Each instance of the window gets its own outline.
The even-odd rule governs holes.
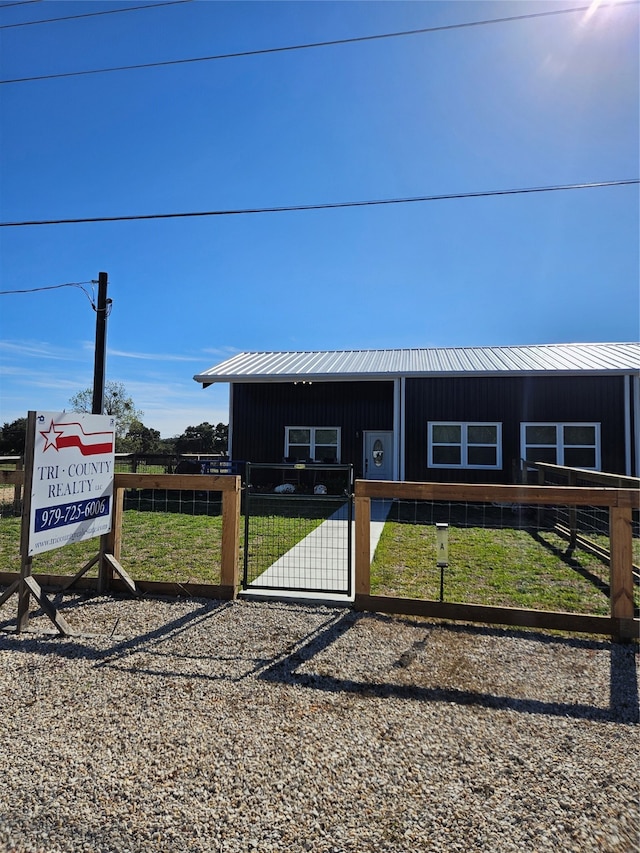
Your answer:
[[[339,448],[340,440],[340,428],[318,427],[285,427],[285,458],[298,461],[333,462],[340,462]]]
[[[521,428],[521,438],[522,458],[532,462],[543,462],[571,467],[599,470],[601,465],[600,454],[600,423],[522,423]]]
[[[501,423],[492,423],[428,422],[428,467],[437,468],[502,468],[501,434]]]

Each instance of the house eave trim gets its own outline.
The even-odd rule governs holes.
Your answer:
[[[206,387],[218,383],[275,384],[313,382],[392,381],[400,379],[455,378],[483,377],[490,378],[518,377],[522,378],[551,376],[558,377],[599,376],[607,377],[629,375],[629,369],[582,369],[566,370],[546,369],[542,370],[460,371],[436,371],[356,373],[345,374],[329,373],[320,374],[308,373],[284,374],[246,374],[196,375],[192,378]]]

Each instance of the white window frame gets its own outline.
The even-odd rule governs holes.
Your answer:
[[[527,453],[527,447],[533,449],[540,447],[547,449],[553,446],[556,452],[556,464],[564,466],[564,459],[565,449],[584,448],[595,449],[595,467],[582,467],[586,470],[601,471],[601,422],[539,422],[522,422],[520,433],[521,458],[525,460],[532,458]],[[595,435],[595,444],[569,445],[564,444],[564,427],[593,427]],[[555,445],[549,444],[526,445],[526,428],[531,426],[542,427],[554,427],[556,432],[556,440]]]
[[[292,426],[285,426],[285,438],[284,457],[287,458],[291,455],[289,437],[291,430],[309,430],[310,434],[310,458],[315,461],[316,439],[317,432],[321,430],[335,430],[337,434],[336,457],[336,463],[340,463],[341,457],[341,428],[336,426],[309,426],[296,425]]]
[[[471,421],[467,422],[451,421],[431,421],[427,423],[428,431],[427,467],[445,469],[473,469],[498,470],[502,469],[502,422],[485,422]],[[486,465],[468,464],[468,449],[475,446],[496,447],[496,464]],[[468,444],[468,427],[488,427],[496,427],[496,444]],[[458,426],[461,430],[461,442],[445,444],[440,442],[433,443],[433,429],[437,426]],[[460,464],[446,463],[433,463],[433,448],[443,446],[451,446],[460,447]]]

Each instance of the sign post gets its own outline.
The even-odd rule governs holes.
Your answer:
[[[32,576],[32,556],[72,543],[104,535],[111,530],[115,450],[115,419],[111,416],[29,411],[28,415],[25,452],[24,495],[21,534],[21,578],[10,586],[0,598],[0,606],[14,593],[18,593],[17,632],[24,630],[28,626],[29,604],[32,595],[61,634],[70,634],[69,626]]]

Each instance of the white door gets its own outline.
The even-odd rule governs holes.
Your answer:
[[[393,431],[365,431],[364,436],[364,479],[393,480]]]

